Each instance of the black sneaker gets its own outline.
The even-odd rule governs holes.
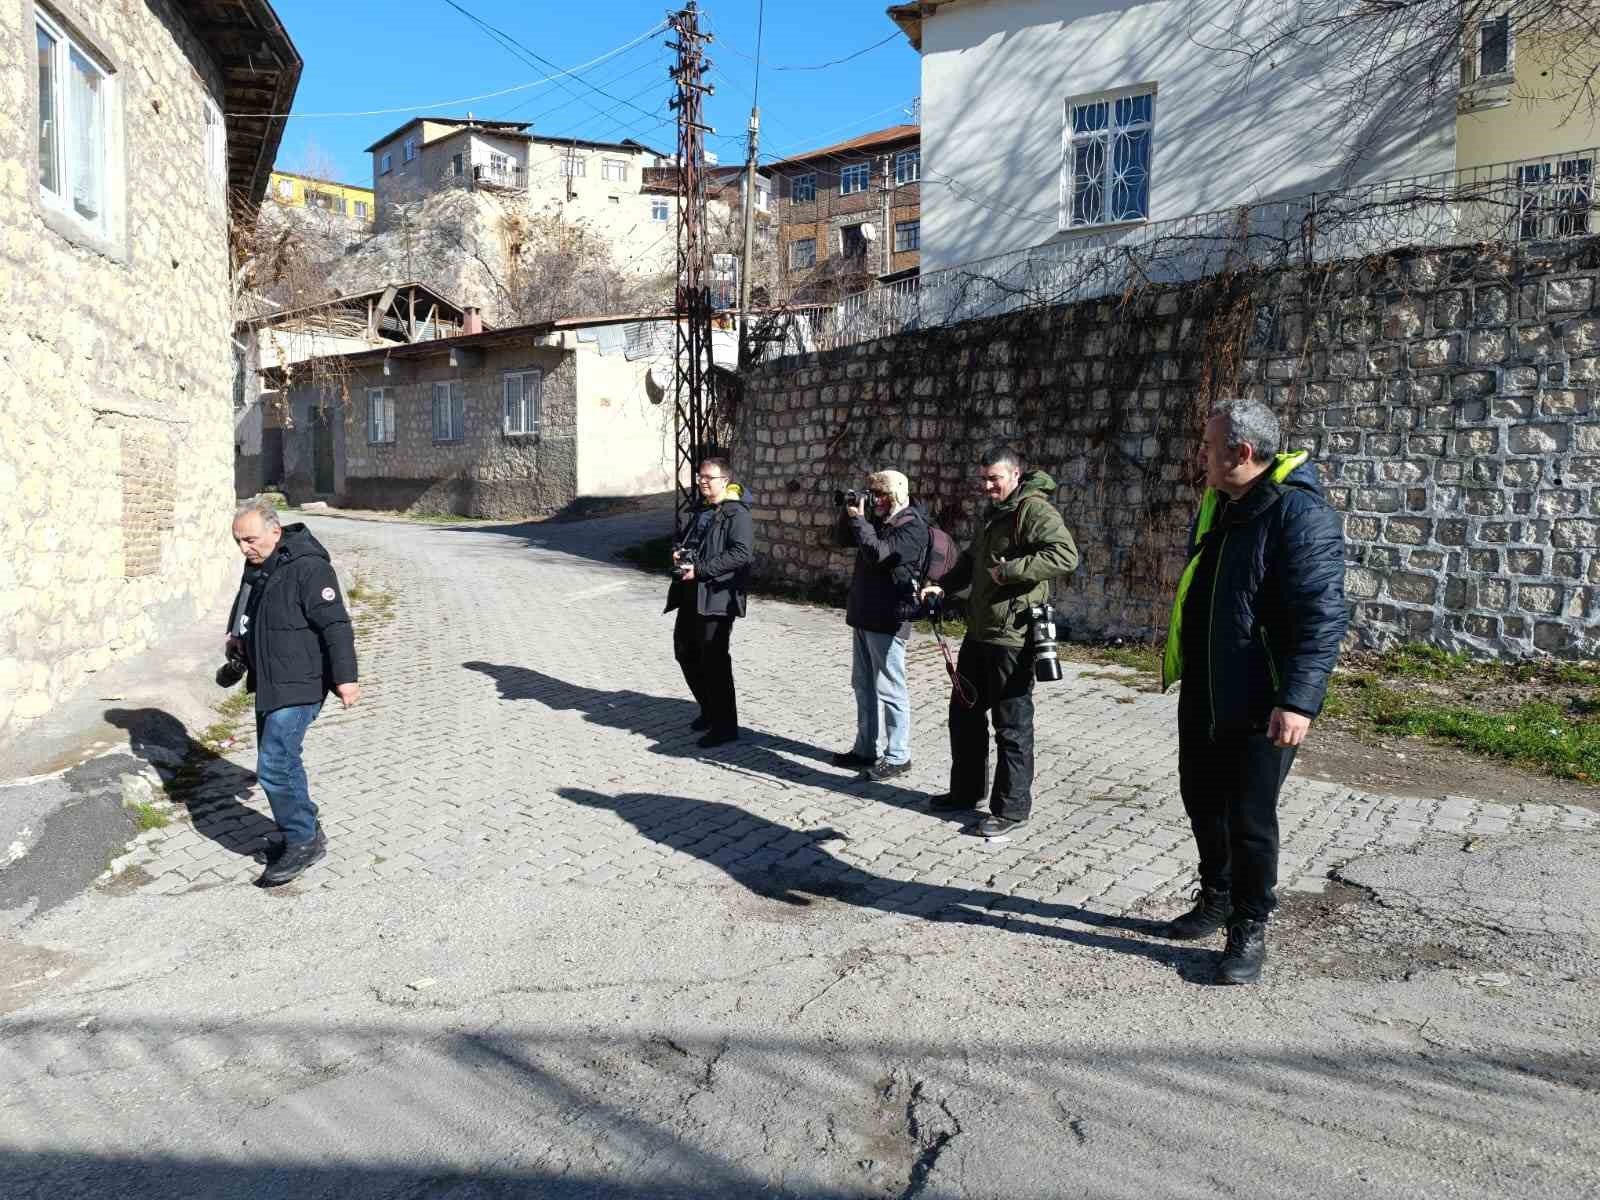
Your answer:
[[[1016,819],[991,815],[983,819],[971,828],[971,832],[984,839],[993,840],[1005,839],[1014,830],[1025,823],[1025,819]]]
[[[950,793],[931,796],[928,805],[929,810],[933,812],[960,812],[975,809],[979,803],[978,799],[967,800],[957,797]]]
[[[710,730],[712,722],[708,717],[702,714],[696,718],[690,723],[689,728],[691,731],[702,732]]]
[[[738,729],[726,730],[717,730],[713,729],[697,740],[698,747],[707,748],[712,748],[735,742],[739,739]]]
[[[881,782],[906,773],[910,771],[912,765],[909,759],[902,763],[892,764],[885,759],[879,759],[868,768],[865,773],[866,777],[871,780]]]
[[[1218,984],[1250,984],[1259,980],[1265,959],[1265,920],[1229,921],[1226,946],[1216,969],[1214,982]]]
[[[1157,936],[1180,941],[1197,940],[1209,936],[1225,926],[1232,911],[1229,893],[1202,885],[1193,892],[1191,899],[1194,903],[1192,909],[1156,930]]]
[[[836,753],[831,755],[829,761],[831,765],[843,768],[862,768],[872,766],[876,760],[870,755],[857,754],[853,751]]]
[[[283,853],[271,862],[258,881],[258,887],[275,887],[289,882],[296,878],[312,865],[323,858],[326,853],[326,839],[319,827],[317,835],[311,841],[286,844]]]

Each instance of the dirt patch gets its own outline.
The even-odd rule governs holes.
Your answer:
[[[1591,785],[1529,772],[1503,762],[1471,755],[1450,744],[1409,737],[1360,737],[1336,724],[1318,723],[1296,758],[1293,775],[1343,784],[1357,789],[1425,799],[1456,795],[1502,804],[1567,804],[1600,811],[1600,790]]]
[[[1413,914],[1399,914],[1383,908],[1363,889],[1335,882],[1321,895],[1285,892],[1270,927],[1269,952],[1285,969],[1302,978],[1374,981],[1410,980],[1416,975],[1442,969],[1463,970],[1507,965],[1506,946],[1490,944],[1491,939],[1480,931],[1465,932],[1448,926],[1431,927]]]

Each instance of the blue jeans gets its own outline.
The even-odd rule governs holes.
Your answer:
[[[857,731],[852,753],[883,759],[892,765],[904,763],[910,760],[910,709],[905,666],[905,643],[893,634],[872,632],[856,628],[853,632],[852,684],[857,704]]]
[[[258,712],[256,720],[258,753],[257,778],[267,796],[273,816],[287,843],[310,842],[317,834],[317,807],[311,799],[302,758],[303,741],[308,728],[320,713],[322,702],[314,704],[282,707],[263,714]]]

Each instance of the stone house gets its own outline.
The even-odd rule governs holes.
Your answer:
[[[302,364],[383,346],[400,345],[482,331],[481,318],[419,283],[400,283],[291,308],[273,309],[239,322],[235,331],[235,384],[234,391],[235,491],[241,499],[278,486],[284,479],[283,441],[285,422],[283,384]],[[311,432],[316,441],[309,461],[315,466],[310,478],[301,481],[314,495],[331,496],[333,463],[331,433],[324,425]]]
[[[289,386],[288,407],[293,419],[284,441],[285,483],[292,499],[323,492],[311,486],[318,428],[332,430],[332,499],[341,506],[500,518],[550,514],[580,497],[642,495],[673,487],[675,432],[671,399],[672,318],[607,317],[565,319],[343,355],[316,381]]]
[[[0,198],[0,302],[13,317],[0,330],[0,626],[0,736],[16,737],[90,675],[195,618],[211,619],[237,572],[238,556],[229,539],[232,487],[229,206],[260,204],[301,71],[301,58],[267,0],[146,0],[130,5],[79,0],[2,0],[0,21],[0,157],[9,171]]]
[[[877,283],[916,275],[921,263],[921,133],[918,125],[897,125],[769,165],[768,170],[777,182],[780,234],[778,256],[780,297],[800,303],[831,301]]]

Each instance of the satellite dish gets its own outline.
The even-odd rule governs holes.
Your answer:
[[[660,364],[652,364],[647,370],[645,376],[646,395],[653,404],[660,404],[665,400],[668,371]]]
[[[875,240],[877,231],[875,227],[872,223],[868,222],[860,225],[860,233],[863,240],[870,243]]]

